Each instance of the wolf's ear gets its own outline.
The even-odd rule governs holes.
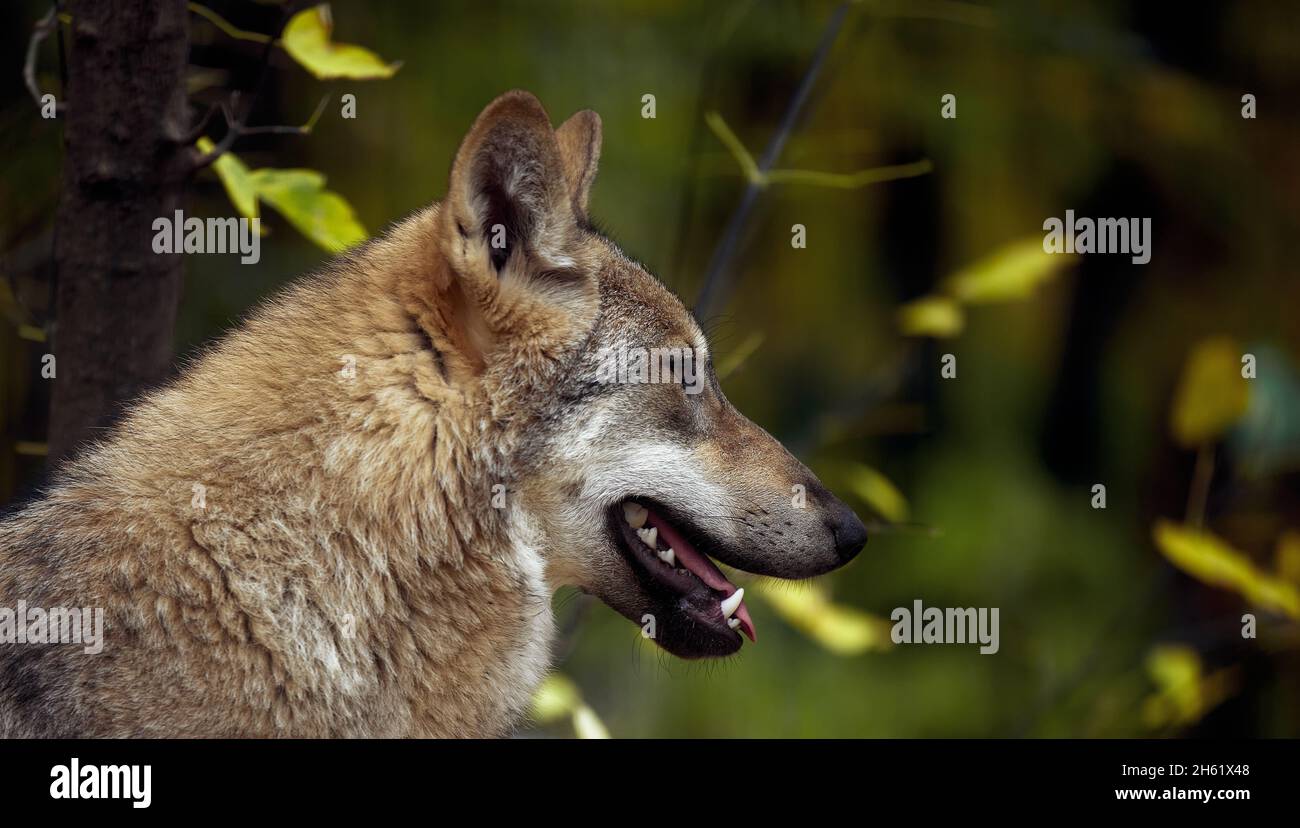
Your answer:
[[[484,255],[497,276],[504,277],[507,264],[518,255],[526,270],[564,270],[565,250],[575,235],[576,221],[565,164],[558,137],[539,101],[529,93],[514,90],[495,99],[481,113],[460,146],[452,168],[447,201],[448,215],[463,243],[459,247],[465,261],[460,264],[472,266]]]
[[[438,248],[446,268],[437,268],[433,286],[445,295],[446,321],[441,327],[453,341],[449,347],[477,371],[496,353],[506,353],[510,364],[522,364],[519,349],[531,352],[564,348],[581,341],[599,314],[599,291],[596,278],[599,250],[590,244],[575,212],[579,203],[572,181],[588,183],[594,162],[592,121],[586,121],[586,138],[566,128],[565,150],[539,100],[524,91],[511,91],[491,102],[476,120],[458,150],[452,168],[447,196],[439,208]],[[585,146],[585,162],[569,161],[571,151]]]
[[[598,114],[590,110],[584,110],[573,115],[556,130],[557,138],[575,213],[581,218],[586,218],[589,193],[596,174],[602,143],[602,124]]]

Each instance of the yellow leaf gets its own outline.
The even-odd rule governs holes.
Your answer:
[[[1248,602],[1266,609],[1283,613],[1300,621],[1300,588],[1258,569],[1248,557],[1212,534],[1165,520],[1157,520],[1153,533],[1156,545],[1169,561],[1190,575],[1207,584],[1235,591]]]
[[[401,63],[386,63],[376,55],[363,47],[331,42],[333,23],[329,4],[322,4],[295,14],[286,25],[281,39],[283,47],[296,61],[319,79],[347,78],[352,79],[372,79],[393,77]]]
[[[881,516],[893,523],[905,521],[909,513],[908,503],[900,491],[883,475],[874,469],[862,464],[846,464],[845,471],[847,482],[853,492]]]
[[[1225,337],[1216,337],[1202,341],[1192,351],[1185,366],[1175,395],[1171,416],[1171,426],[1174,438],[1180,445],[1190,448],[1214,441],[1246,412],[1249,401],[1249,383],[1241,374],[1241,350],[1235,342]]]
[[[366,232],[357,219],[349,203],[338,194],[324,188],[325,177],[316,171],[304,169],[268,169],[257,169],[249,174],[257,195],[271,205],[312,241],[334,254],[365,240]]]
[[[326,178],[315,170],[262,168],[251,171],[234,153],[226,151],[214,161],[213,165],[231,201],[240,215],[250,219],[258,217],[258,199],[264,200],[283,215],[314,243],[332,253],[340,252],[364,240],[367,234],[357,219],[351,206],[342,196],[324,188]],[[202,153],[212,152],[214,145],[210,139],[203,137],[195,144]]]
[[[539,723],[548,724],[568,716],[579,739],[609,739],[610,735],[605,725],[592,708],[584,702],[576,685],[568,678],[559,674],[550,674],[535,691],[532,701],[532,715]]]
[[[573,713],[581,703],[581,697],[574,683],[562,674],[550,674],[535,691],[532,701],[532,714],[539,722],[548,723]]]
[[[961,302],[971,304],[1027,298],[1036,287],[1052,278],[1068,263],[1070,257],[1050,254],[1044,251],[1041,237],[1035,236],[1003,246],[989,256],[961,270],[949,278],[945,285],[947,292]]]
[[[241,216],[251,219],[258,217],[257,193],[249,169],[233,153],[226,151],[213,162],[213,167],[224,187],[232,203]],[[214,144],[208,137],[201,137],[197,143],[197,149],[206,154],[213,150]]]
[[[1151,728],[1176,727],[1195,723],[1234,692],[1236,685],[1236,673],[1233,669],[1221,670],[1207,676],[1203,675],[1202,661],[1195,651],[1184,645],[1165,645],[1154,648],[1146,660],[1146,670],[1156,687],[1156,692],[1144,700],[1142,711],[1143,722]]]
[[[813,584],[792,588],[766,585],[760,582],[750,590],[763,598],[792,626],[800,630],[827,649],[839,655],[855,655],[867,651],[889,649],[893,643],[890,637],[891,624],[887,621],[851,607],[833,603],[820,585]]]
[[[609,739],[610,735],[604,724],[597,715],[589,706],[582,704],[572,713],[572,721],[576,735],[581,739]]]
[[[1172,724],[1195,722],[1199,717],[1200,702],[1201,660],[1195,651],[1185,646],[1161,646],[1155,648],[1146,658],[1146,670],[1158,689],[1156,694],[1145,701],[1143,708],[1143,719],[1149,726],[1157,727]]]
[[[902,334],[910,336],[952,337],[960,333],[964,325],[964,315],[961,307],[949,297],[936,295],[924,297],[905,304],[898,309],[898,321]]]

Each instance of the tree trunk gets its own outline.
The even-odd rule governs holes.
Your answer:
[[[193,152],[183,143],[188,127],[185,75],[189,43],[185,0],[71,0],[65,9],[72,16],[64,129],[65,158],[61,200],[56,225],[55,263],[57,278],[54,339],[57,374],[52,398],[48,441],[50,466],[97,437],[128,400],[167,376],[172,358],[172,335],[182,284],[181,256],[152,252],[153,220],[172,216],[181,204]]]

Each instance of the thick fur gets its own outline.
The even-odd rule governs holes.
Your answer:
[[[0,606],[104,607],[104,652],[88,656],[76,645],[0,645],[0,736],[490,736],[510,731],[548,668],[552,592],[562,584],[582,586],[633,618],[646,604],[622,557],[610,546],[605,516],[621,499],[637,494],[680,504],[762,573],[800,576],[836,566],[832,511],[842,508],[800,464],[726,402],[714,378],[701,400],[683,400],[677,387],[630,389],[591,381],[599,347],[683,343],[708,353],[703,336],[675,297],[586,223],[587,197],[601,149],[599,117],[581,112],[556,131],[534,97],[516,91],[486,108],[457,153],[447,197],[281,294],[189,366],[173,384],[136,404],[112,433],[62,470],[46,494],[0,524]],[[790,512],[791,485],[806,484],[814,509]],[[507,230],[507,249],[490,245],[496,224]]]

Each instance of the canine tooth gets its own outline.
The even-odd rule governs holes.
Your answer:
[[[740,619],[732,617],[734,618],[728,618],[727,623],[730,629],[734,630],[740,626]]]
[[[744,592],[744,588],[738,588],[734,593],[721,602],[721,609],[724,618],[730,619],[743,600]]]
[[[651,527],[647,528],[637,529],[637,536],[651,549],[655,548],[657,540],[657,528]]]
[[[661,560],[670,565],[675,565],[675,552],[671,547],[667,549],[658,551],[658,556]]]
[[[623,507],[626,522],[635,529],[641,529],[644,525],[648,516],[648,511],[645,507],[633,502],[624,502]]]

